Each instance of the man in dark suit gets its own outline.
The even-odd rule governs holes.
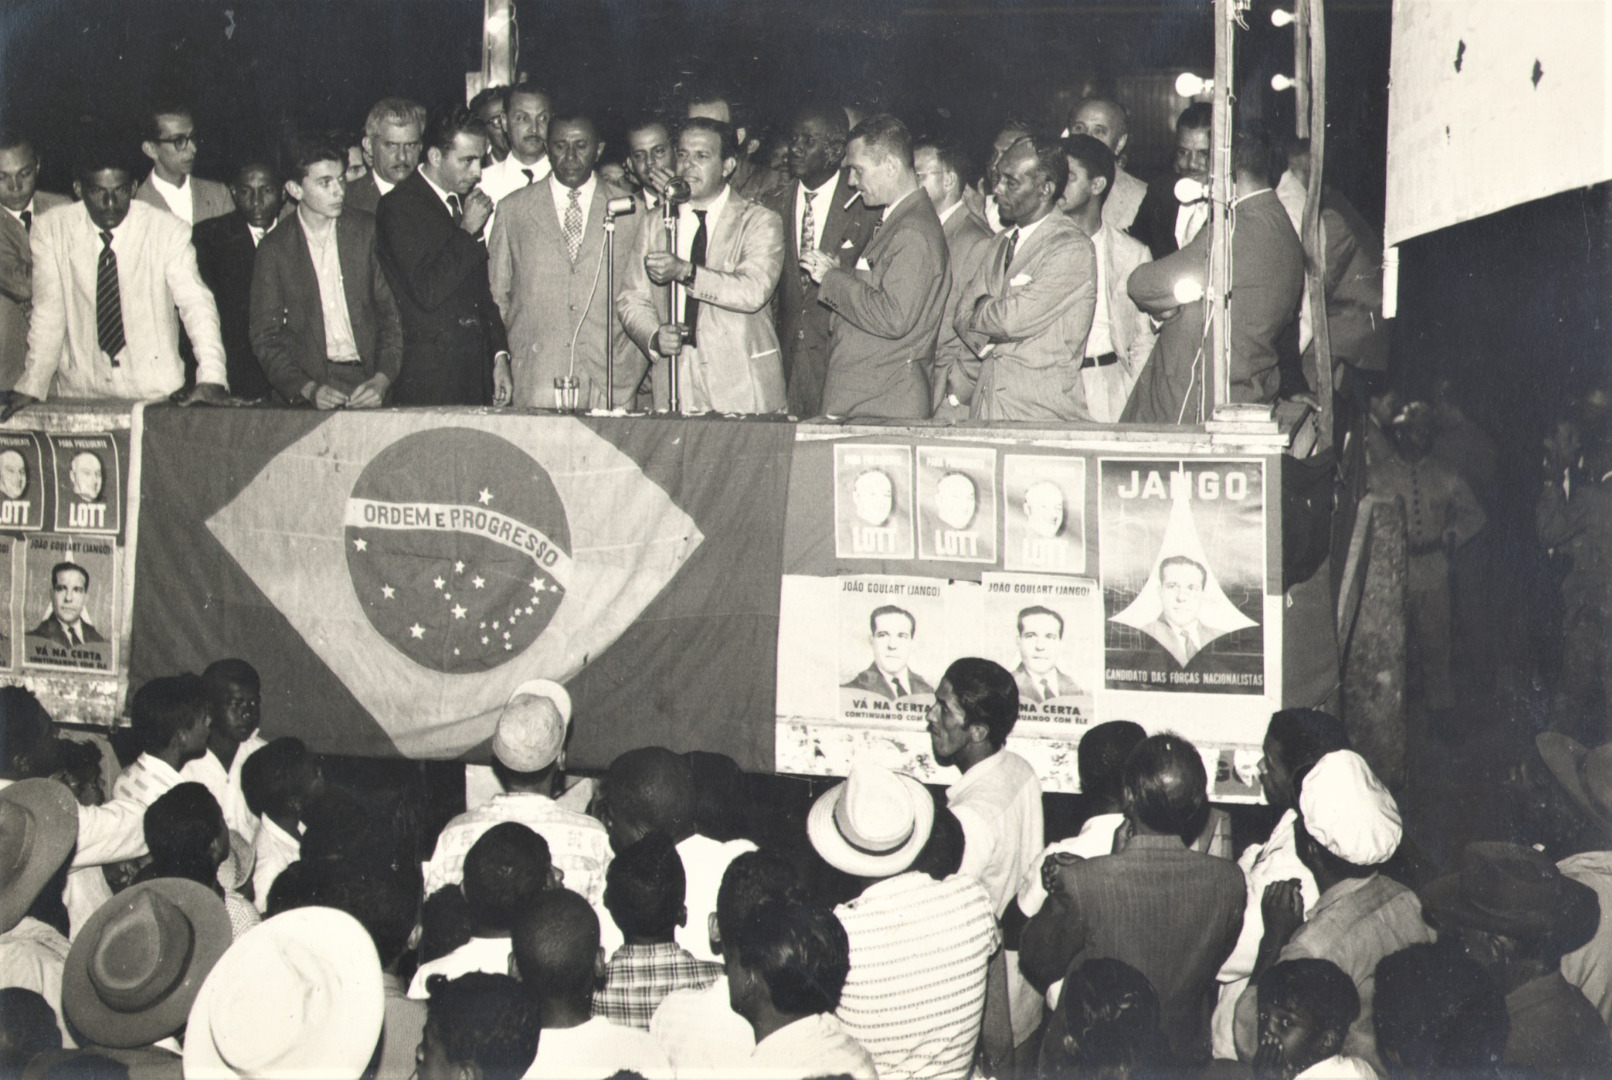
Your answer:
[[[832,416],[927,419],[931,414],[929,375],[951,282],[947,246],[939,217],[919,185],[913,162],[911,134],[903,123],[890,115],[876,115],[864,121],[850,134],[845,157],[851,181],[867,204],[883,209],[882,225],[854,269],[843,269],[835,257],[816,249],[802,253],[801,265],[819,285],[819,300],[837,316],[832,322],[828,373],[824,388],[823,411]]]
[[[21,375],[27,353],[27,333],[32,300],[32,262],[30,235],[34,219],[41,213],[70,201],[68,197],[36,191],[39,157],[30,140],[19,131],[0,129],[0,391],[9,390]]]
[[[1200,182],[1206,194],[1209,174],[1212,109],[1208,103],[1198,102],[1183,110],[1176,121],[1176,148],[1174,158],[1174,171],[1150,184],[1129,230],[1131,234],[1148,246],[1156,260],[1184,247],[1208,222],[1208,202],[1203,200],[1183,205],[1176,196],[1175,185],[1180,179],[1190,178]]]
[[[81,618],[89,584],[89,572],[74,562],[60,562],[51,569],[53,612],[30,631],[28,636],[46,639],[59,646],[68,647],[89,643],[103,643],[105,639],[95,628]]]
[[[432,114],[425,133],[425,161],[381,200],[377,217],[377,253],[400,310],[404,332],[401,368],[392,388],[395,405],[508,405],[513,394],[506,332],[490,291],[487,248],[478,238],[493,210],[493,200],[476,188],[488,142],[482,121],[462,106],[442,108]]]
[[[953,283],[944,308],[945,315],[937,348],[937,356],[955,333],[951,323],[961,285],[969,280],[988,253],[992,232],[982,216],[964,200],[964,195],[973,179],[973,171],[960,147],[947,141],[919,139],[914,148],[915,170],[922,186],[940,218],[947,245]],[[968,416],[968,406],[948,395],[944,373],[938,376],[931,370],[933,412],[936,419],[962,419]]]
[[[1269,140],[1258,132],[1237,133],[1232,150],[1234,181],[1230,243],[1234,271],[1230,303],[1230,384],[1226,400],[1236,403],[1272,403],[1280,387],[1277,340],[1295,320],[1303,287],[1303,251],[1286,213],[1269,184],[1274,160]],[[1203,423],[1215,400],[1214,374],[1204,333],[1204,300],[1181,303],[1179,291],[1186,282],[1201,296],[1207,279],[1210,232],[1206,227],[1181,251],[1137,268],[1130,277],[1128,293],[1137,306],[1165,322],[1120,418],[1120,423]]]
[[[251,340],[268,381],[286,402],[309,402],[320,409],[380,407],[398,376],[404,336],[397,306],[375,252],[375,220],[370,214],[345,208],[345,155],[340,145],[315,140],[299,147],[287,187],[300,204],[295,215],[265,237],[258,253],[251,295]]]
[[[366,119],[361,146],[370,171],[348,189],[345,207],[375,214],[380,199],[413,172],[420,158],[423,133],[427,118],[425,109],[415,102],[400,98],[384,98],[373,106]]]
[[[823,388],[828,366],[831,312],[818,302],[818,284],[799,268],[802,245],[832,255],[847,272],[855,267],[875,231],[880,215],[855,194],[842,167],[849,130],[843,109],[833,104],[810,104],[798,110],[793,120],[787,156],[791,182],[763,203],[781,216],[785,240],[783,271],[778,289],[777,330],[782,350],[790,413],[804,418],[821,414]]]
[[[862,690],[882,695],[893,700],[917,694],[933,694],[933,686],[907,666],[916,630],[916,621],[910,612],[894,605],[884,605],[874,609],[870,616],[870,642],[875,662],[845,684],[843,688]]]
[[[192,225],[230,213],[234,205],[225,184],[192,176],[200,138],[188,106],[159,104],[147,112],[143,120],[142,152],[153,162],[153,170],[138,186],[134,197],[158,209],[169,211]]]
[[[253,401],[270,397],[272,388],[251,349],[250,314],[253,268],[258,247],[277,220],[283,200],[283,190],[273,168],[262,161],[249,161],[241,166],[230,189],[236,209],[229,214],[200,223],[192,231],[200,276],[214,295],[219,311],[231,395]]]

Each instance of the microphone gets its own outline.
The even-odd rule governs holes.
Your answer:
[[[676,205],[690,201],[692,194],[689,182],[681,176],[674,176],[667,182],[659,193],[662,200],[667,204]]]
[[[607,219],[634,214],[636,209],[635,200],[629,195],[608,200],[605,207],[605,215]]]

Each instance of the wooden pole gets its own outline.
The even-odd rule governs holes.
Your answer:
[[[1320,403],[1318,422],[1320,447],[1333,447],[1334,433],[1333,366],[1326,306],[1326,244],[1321,225],[1326,132],[1326,48],[1323,0],[1298,0],[1299,9],[1305,11],[1309,42],[1309,62],[1308,79],[1311,88],[1309,117],[1310,171],[1303,223],[1303,240],[1309,285],[1309,300],[1316,358],[1317,395]]]
[[[1309,138],[1312,107],[1310,77],[1310,5],[1307,0],[1295,0],[1294,21],[1292,27],[1294,34],[1294,65],[1293,72],[1295,96],[1295,135],[1301,138]]]
[[[1209,221],[1205,227],[1211,230],[1209,285],[1204,301],[1209,327],[1209,369],[1212,373],[1213,397],[1199,409],[1200,422],[1229,401],[1230,355],[1229,299],[1232,279],[1230,235],[1232,101],[1234,42],[1233,31],[1237,0],[1215,0],[1215,70],[1213,91]]]

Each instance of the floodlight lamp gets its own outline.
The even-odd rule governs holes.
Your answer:
[[[1296,84],[1293,78],[1283,73],[1275,73],[1270,80],[1270,85],[1274,91],[1281,92],[1293,89]]]
[[[1176,80],[1174,86],[1177,95],[1186,98],[1194,98],[1213,91],[1214,83],[1192,72],[1183,72]]]
[[[1278,28],[1282,28],[1291,25],[1296,21],[1296,17],[1294,13],[1288,10],[1281,8],[1275,8],[1271,13],[1270,19],[1273,26]]]
[[[1204,288],[1202,283],[1192,278],[1185,278],[1176,282],[1172,290],[1175,300],[1180,304],[1187,304],[1196,302],[1202,299],[1204,295]]]

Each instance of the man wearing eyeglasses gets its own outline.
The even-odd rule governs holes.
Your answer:
[[[235,209],[227,185],[192,176],[199,140],[189,107],[174,105],[158,105],[144,117],[142,151],[153,163],[153,170],[137,189],[135,198],[159,209],[170,211],[192,226],[213,218],[225,216]]]
[[[1175,186],[1181,178],[1196,179],[1207,194],[1210,160],[1212,109],[1208,103],[1198,102],[1183,110],[1176,122],[1176,147],[1173,160],[1173,172],[1150,184],[1129,231],[1148,246],[1154,258],[1159,259],[1186,246],[1207,222],[1209,206],[1206,198],[1184,204],[1176,197]]]

